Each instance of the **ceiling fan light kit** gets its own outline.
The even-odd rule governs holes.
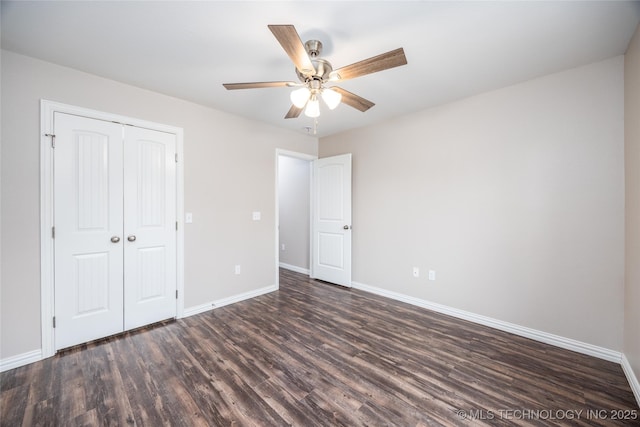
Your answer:
[[[316,95],[314,93],[308,101],[305,110],[305,115],[308,117],[314,118],[319,117],[320,113],[319,102]]]
[[[305,116],[317,119],[320,114],[318,95],[322,98],[326,105],[332,110],[342,103],[363,112],[374,106],[373,102],[345,90],[337,86],[325,87],[325,84],[339,81],[343,81],[407,64],[404,50],[400,48],[355,63],[335,70],[329,62],[319,57],[322,51],[322,43],[317,40],[310,40],[303,44],[294,25],[268,25],[271,31],[294,64],[300,83],[283,81],[275,82],[229,83],[222,84],[227,90],[276,87],[299,87],[290,93],[290,99],[293,104],[284,119],[297,118],[304,110]]]
[[[342,99],[342,95],[335,91],[330,88],[326,88],[322,90],[321,94],[324,101],[331,110],[334,110],[340,104]]]
[[[309,99],[311,94],[310,90],[306,87],[302,87],[291,92],[290,97],[292,104],[299,108],[304,108],[306,104]]]

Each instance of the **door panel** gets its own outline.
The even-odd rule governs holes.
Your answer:
[[[318,264],[320,267],[327,268],[344,269],[344,237],[342,233],[334,233],[318,232],[318,245],[319,249],[318,254]]]
[[[75,316],[78,317],[101,313],[109,310],[109,267],[110,263],[108,251],[100,253],[74,255],[75,273],[73,283],[76,302]]]
[[[118,124],[55,112],[54,119],[56,138],[54,178],[55,258],[55,313],[56,317],[55,348],[60,349],[123,331],[123,297],[122,284],[123,266],[122,221],[123,203],[121,194],[122,182],[122,127]],[[113,243],[111,237],[117,237],[120,241]]]
[[[124,153],[125,162],[124,189],[125,211],[124,253],[125,265],[125,329],[130,329],[176,316],[176,171],[175,154],[176,144],[175,135],[147,129],[126,127]]]
[[[313,191],[314,197],[313,216],[312,277],[345,286],[351,286],[351,153],[338,156],[314,160],[313,177]]]
[[[166,255],[165,247],[151,247],[138,250],[138,256],[139,286],[137,286],[136,301],[143,302],[154,299],[164,297],[166,293],[166,267],[165,263]]]
[[[344,223],[345,219],[344,217],[346,213],[344,209],[344,165],[342,161],[336,164],[334,159],[327,162],[323,159],[318,159],[317,178],[318,217],[319,221]]]

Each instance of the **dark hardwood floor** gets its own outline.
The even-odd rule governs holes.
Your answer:
[[[279,291],[209,312],[72,349],[54,357],[0,374],[1,425],[6,426],[146,425],[195,426],[234,425],[263,426],[294,425],[298,426],[559,425],[640,425],[640,411],[619,365],[554,347],[363,292],[313,281],[302,275],[283,270]]]

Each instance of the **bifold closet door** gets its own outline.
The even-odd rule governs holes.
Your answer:
[[[176,313],[176,190],[175,135],[162,132],[61,113],[54,113],[56,144],[54,152],[55,297],[55,349],[61,349],[173,317]]]

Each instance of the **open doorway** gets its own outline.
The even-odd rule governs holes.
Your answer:
[[[276,238],[277,245],[276,256],[276,270],[283,268],[307,275],[310,275],[311,223],[311,198],[312,166],[316,156],[281,150],[277,150],[277,171],[276,194],[277,215]]]

